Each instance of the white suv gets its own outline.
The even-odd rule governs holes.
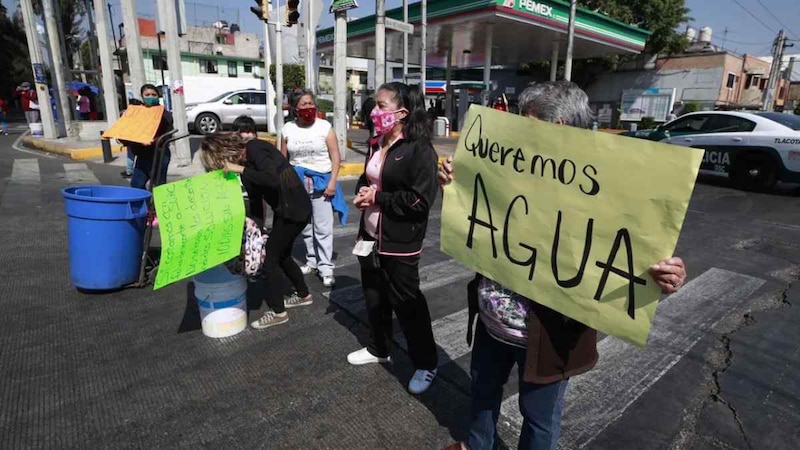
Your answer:
[[[232,124],[236,118],[242,115],[246,115],[253,118],[257,126],[266,127],[267,119],[266,92],[261,90],[237,90],[220,95],[206,102],[189,104],[186,105],[188,126],[190,130],[199,132],[203,134],[212,134]]]

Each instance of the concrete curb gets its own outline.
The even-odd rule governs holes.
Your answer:
[[[50,153],[62,155],[74,160],[85,160],[101,158],[103,155],[102,147],[71,148],[63,144],[47,141],[43,139],[30,136],[27,136],[22,139],[23,144],[29,147]],[[111,145],[112,154],[122,152],[123,146],[119,145]]]

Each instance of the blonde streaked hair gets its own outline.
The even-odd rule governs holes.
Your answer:
[[[217,170],[223,168],[226,162],[235,163],[239,163],[243,158],[243,152],[245,148],[246,142],[237,132],[222,132],[209,135],[204,138],[200,147],[202,164],[207,171]]]

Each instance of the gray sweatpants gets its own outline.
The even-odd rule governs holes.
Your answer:
[[[30,111],[25,111],[25,116],[28,123],[37,123],[41,120],[39,120],[40,116],[40,112],[37,110],[28,110]]]
[[[302,233],[303,238],[307,249],[307,264],[318,269],[320,276],[333,276],[334,265],[332,261],[333,251],[333,233],[334,215],[330,200],[326,199],[321,192],[315,192],[311,194],[312,212],[312,217],[310,222],[305,228]]]

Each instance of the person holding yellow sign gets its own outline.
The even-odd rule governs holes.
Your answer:
[[[170,112],[164,111],[157,130],[151,142],[146,145],[138,142],[134,142],[120,139],[120,142],[127,146],[128,150],[135,156],[133,171],[131,175],[131,187],[145,189],[148,181],[156,181],[150,179],[153,164],[156,158],[155,150],[155,142],[164,134],[173,129],[172,118]],[[159,106],[159,93],[157,88],[151,84],[145,84],[141,88],[142,103],[147,107]],[[167,170],[171,157],[170,149],[164,149],[164,156],[162,160],[162,164],[157,175],[157,181],[154,185],[166,184]]]
[[[491,450],[494,446],[496,425],[500,412],[503,388],[515,363],[519,370],[519,406],[524,420],[517,449],[549,450],[557,448],[563,402],[569,378],[586,372],[593,368],[598,360],[596,331],[547,307],[516,293],[478,273],[468,287],[470,324],[475,315],[479,316],[472,345],[470,431],[466,442],[454,444],[447,449]],[[587,96],[576,84],[566,81],[536,83],[521,93],[519,103],[520,114],[545,121],[587,129],[593,119]],[[664,293],[674,293],[685,283],[686,273],[683,261],[676,256],[658,262],[650,267],[650,273]],[[453,160],[450,156],[441,166],[438,173],[439,182],[442,187],[453,180]]]

